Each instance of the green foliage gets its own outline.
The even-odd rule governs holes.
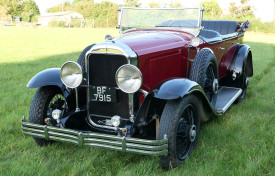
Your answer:
[[[76,3],[74,3],[70,6],[70,10],[79,12],[81,14],[85,17],[83,18],[91,18],[91,15],[95,9],[95,3],[94,5],[93,1],[80,1]]]
[[[73,4],[85,1],[88,2],[95,2],[92,0],[73,0]]]
[[[239,18],[246,17],[254,17],[254,12],[253,7],[249,4],[249,0],[240,0],[241,5],[239,6],[237,6],[235,2],[231,2],[230,5],[229,10],[232,15],[235,15],[233,16]]]
[[[125,7],[138,7],[142,4],[138,2],[140,1],[138,0],[124,0],[124,3]]]
[[[22,21],[33,22],[38,20],[36,19],[32,19],[36,16],[40,14],[39,9],[36,3],[32,0],[25,0],[24,2],[23,0],[22,7],[22,12],[20,16],[22,17]]]
[[[1,5],[0,6],[0,17],[2,17],[11,16],[8,14],[8,10],[7,6]]]
[[[6,14],[8,15],[15,16],[20,16],[20,15],[22,12],[22,1],[20,0],[1,0],[0,2],[0,6],[5,6],[5,7],[7,10]]]
[[[214,0],[209,0],[211,1],[203,1],[199,4],[202,6],[203,4],[205,8],[204,14],[206,17],[213,16],[220,16],[222,14],[222,10],[221,7],[220,7],[218,2]]]
[[[65,11],[70,11],[72,9],[71,6],[70,2],[66,1],[68,2],[63,3],[63,10],[62,8],[62,4],[57,5],[49,9],[48,10],[49,13],[60,12],[62,12],[62,10]]]
[[[31,22],[38,22],[38,15],[34,16],[31,18]]]
[[[95,19],[94,24],[95,27],[107,27],[107,18],[108,20],[108,27],[113,27],[117,24],[118,18],[118,11],[117,13],[118,5],[116,4],[108,1],[104,1],[100,3],[95,3],[92,1],[86,0],[82,0],[84,1],[79,1],[72,3],[74,4],[66,3],[64,5],[64,11],[76,11],[83,15],[85,19]],[[60,12],[62,8],[60,4],[48,10],[48,12]],[[80,26],[79,22],[73,22],[78,24],[72,25],[75,26],[80,27]],[[88,25],[92,25],[92,21],[89,21]]]
[[[4,14],[12,16],[19,16],[21,17],[23,21],[31,22],[35,20],[31,19],[35,17],[33,16],[36,16],[40,14],[39,9],[37,5],[34,1],[35,0],[1,0],[0,3],[0,16],[4,15]]]
[[[39,9],[36,3],[32,0],[24,0],[22,4],[22,8],[23,12],[28,12],[33,14],[34,15],[38,15],[40,14]]]
[[[173,1],[170,3],[170,7],[175,8],[177,8],[182,7],[181,3],[180,3],[177,1]]]
[[[148,4],[150,8],[159,8],[160,6],[160,4],[159,3],[151,2]]]

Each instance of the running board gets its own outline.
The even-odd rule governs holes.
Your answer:
[[[217,93],[214,96],[211,103],[213,107],[217,112],[222,113],[226,112],[228,109],[241,94],[242,93],[242,89],[238,88],[228,87],[221,87]]]

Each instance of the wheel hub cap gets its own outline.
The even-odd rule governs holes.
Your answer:
[[[196,136],[196,126],[194,125],[192,125],[190,129],[189,135],[191,136],[189,137],[191,142],[193,142],[195,140]]]
[[[218,89],[218,79],[214,79],[213,82],[212,89],[213,93],[217,93]]]

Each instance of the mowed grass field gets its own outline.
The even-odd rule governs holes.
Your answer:
[[[158,162],[158,157],[145,156],[114,151],[97,148],[81,147],[65,143],[56,143],[47,147],[38,147],[31,137],[23,136],[21,132],[20,118],[24,115],[28,117],[29,106],[36,89],[27,89],[26,84],[35,74],[45,69],[53,67],[60,67],[66,61],[71,60],[76,61],[80,53],[86,46],[95,42],[103,42],[105,34],[119,35],[115,29],[80,29],[46,28],[0,27],[0,175],[119,175],[220,175],[275,175],[275,34],[245,33],[245,43],[251,46],[253,53],[254,77],[250,79],[250,83],[247,96],[244,101],[237,105],[233,105],[224,116],[216,117],[202,126],[198,145],[184,165],[169,171],[163,171]]]

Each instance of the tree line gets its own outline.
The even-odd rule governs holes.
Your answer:
[[[20,17],[22,21],[32,22],[37,21],[37,16],[40,15],[39,9],[36,3],[32,0],[0,0],[0,17],[10,16],[11,17],[16,17],[16,16]]]
[[[49,13],[65,11],[76,11],[83,15],[85,19],[88,19],[96,21],[96,26],[102,27],[106,26],[106,18],[107,20],[108,26],[115,26],[117,23],[118,14],[117,10],[119,6],[117,4],[107,1],[103,1],[100,3],[96,3],[92,0],[75,0],[71,3],[68,1],[66,1],[62,4],[57,5],[47,10]],[[249,4],[249,0],[239,0],[241,5],[237,5],[234,3],[230,3],[229,11],[231,15],[224,15],[220,6],[218,2],[214,0],[207,0],[200,3],[200,5],[204,5],[205,9],[204,15],[204,19],[214,19],[237,20],[243,20],[248,19],[253,20],[262,25],[254,16],[254,11],[253,7]],[[32,0],[0,0],[0,17],[7,16],[13,17],[17,16],[21,17],[21,21],[33,22],[37,22],[37,16],[40,15],[38,5]],[[138,0],[124,0],[124,6],[129,7],[138,7],[142,5]],[[178,0],[174,0],[166,6],[175,7],[182,7]],[[150,2],[147,6],[154,8],[158,8],[162,6],[159,3],[155,2]]]

